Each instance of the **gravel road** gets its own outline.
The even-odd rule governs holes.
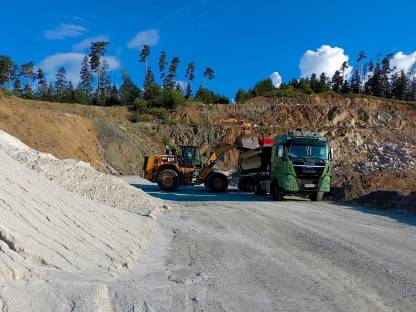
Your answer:
[[[120,311],[362,311],[416,311],[416,217],[403,214],[382,213],[376,210],[361,209],[326,203],[315,203],[299,198],[289,198],[283,202],[274,202],[267,198],[235,192],[219,195],[206,193],[200,188],[190,188],[177,193],[166,193],[158,191],[154,185],[141,186],[156,197],[171,200],[172,211],[158,218],[165,232],[154,250],[145,256],[138,270],[116,280],[111,288],[113,306]]]

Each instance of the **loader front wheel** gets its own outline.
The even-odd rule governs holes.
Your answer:
[[[228,186],[228,181],[227,177],[224,174],[216,172],[209,175],[209,176],[206,182],[207,182],[208,189],[212,192],[217,193],[225,192],[227,190]]]
[[[166,169],[161,171],[158,175],[157,180],[158,185],[161,190],[168,191],[175,191],[179,184],[179,177],[177,173],[173,170],[169,169]]]

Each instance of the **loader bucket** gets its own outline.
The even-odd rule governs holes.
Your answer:
[[[239,149],[255,149],[259,147],[258,139],[257,137],[250,134],[243,134],[237,138],[237,142],[236,143]]]

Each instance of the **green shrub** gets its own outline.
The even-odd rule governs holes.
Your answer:
[[[195,100],[199,101],[206,104],[229,104],[229,100],[226,96],[215,93],[212,91],[206,88],[200,87],[197,91],[195,95]]]
[[[162,124],[170,124],[170,116],[167,110],[163,108],[153,108],[148,110],[148,113],[158,119],[159,119]]]
[[[134,102],[135,107],[137,112],[141,114],[145,113],[147,111],[148,107],[148,102],[144,100],[140,99],[136,99]]]
[[[140,121],[140,115],[137,111],[133,113],[131,118],[131,122],[136,123]]]
[[[161,95],[154,98],[149,101],[150,106],[153,107],[162,107],[172,109],[174,109],[179,106],[184,104],[185,102],[185,98],[179,91],[171,89],[164,89]]]

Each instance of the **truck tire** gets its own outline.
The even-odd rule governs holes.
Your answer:
[[[254,187],[254,194],[258,196],[263,196],[267,194],[267,192],[261,188],[261,186],[260,181],[255,181],[254,185],[253,189]]]
[[[322,201],[324,193],[322,192],[317,192],[309,194],[309,197],[311,201]]]
[[[217,172],[210,174],[207,180],[207,184],[209,191],[216,193],[220,193],[226,191],[228,187],[228,181],[227,177],[224,174]]]
[[[284,194],[276,182],[272,182],[271,187],[271,195],[273,200],[276,201],[282,201],[284,198]]]
[[[173,170],[169,169],[165,169],[160,172],[157,177],[157,183],[160,189],[166,191],[175,191],[179,184],[179,177],[177,172]]]

